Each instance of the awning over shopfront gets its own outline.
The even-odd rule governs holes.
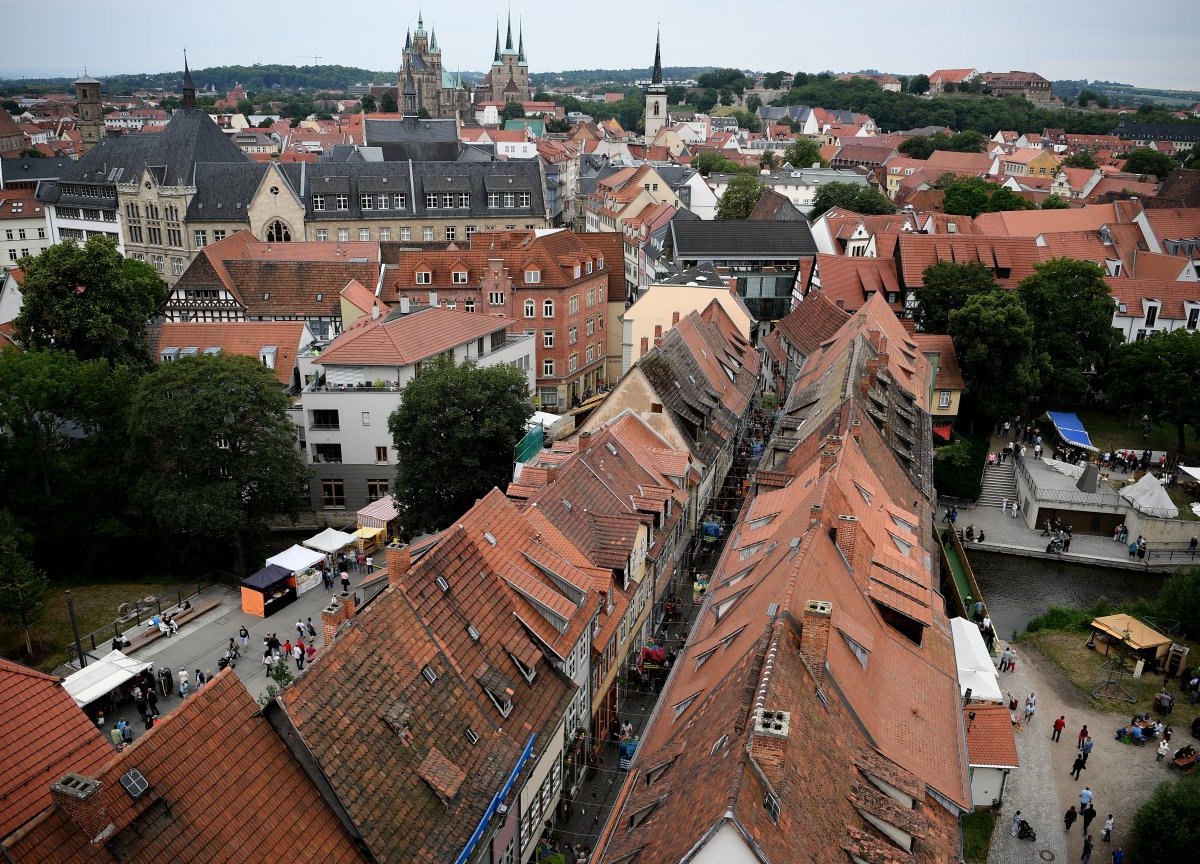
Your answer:
[[[241,585],[260,590],[266,589],[291,576],[293,572],[275,564],[269,564],[264,568],[241,581]]]
[[[369,504],[357,512],[357,522],[359,526],[365,527],[386,528],[389,522],[393,521],[399,517],[399,513],[394,496],[387,495]]]
[[[996,669],[978,626],[964,618],[952,618],[951,623],[960,688],[960,692],[963,696],[970,689],[972,699],[993,702],[1003,702],[1004,698],[998,684]]]
[[[151,664],[128,657],[118,650],[114,650],[64,679],[62,686],[82,708],[102,698],[148,668]]]
[[[361,527],[356,530],[354,535],[358,540],[367,541],[377,538],[386,529],[373,527]]]
[[[266,560],[267,565],[275,564],[291,573],[301,573],[324,559],[324,554],[298,545],[294,545],[288,549]]]
[[[356,541],[355,535],[342,532],[332,528],[326,528],[324,531],[304,541],[303,546],[326,553],[332,553],[345,548]]]
[[[1042,419],[1050,421],[1054,426],[1059,437],[1071,445],[1081,447],[1091,451],[1098,451],[1096,447],[1092,445],[1088,433],[1076,414],[1068,412],[1046,412]]]

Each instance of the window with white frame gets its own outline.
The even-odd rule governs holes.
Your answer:
[[[392,209],[405,209],[407,205],[407,198],[406,193],[400,192],[398,193],[392,193]]]
[[[569,298],[569,314],[574,315],[578,314],[579,310],[579,295],[574,295]]]
[[[197,249],[204,248],[207,244],[207,230],[194,230],[194,244]]]
[[[339,211],[345,211],[349,209],[349,198],[348,194],[337,194],[335,197],[335,209]]]
[[[315,235],[318,242],[328,242],[328,233],[327,229],[316,229]]]
[[[488,298],[490,306],[503,306],[505,302],[505,296],[503,292],[489,292]]]
[[[445,241],[454,241],[456,238],[456,226],[446,226],[444,230],[445,232]]]
[[[348,242],[349,238],[349,228],[338,228],[337,231],[337,240],[340,242]]]
[[[182,275],[184,270],[184,263],[183,259],[176,257],[171,257],[171,266],[172,274],[176,276]]]
[[[411,241],[411,229],[403,226],[400,230],[400,242],[406,242]]]
[[[452,284],[466,284],[468,281],[468,271],[452,271]]]
[[[423,240],[426,242],[432,242],[434,239],[434,231],[433,227],[427,227],[429,226],[423,228]]]
[[[469,208],[470,204],[470,194],[465,192],[458,194],[458,206],[461,208]]]
[[[441,206],[445,209],[453,209],[455,197],[453,193],[443,193],[441,197]]]
[[[571,325],[569,328],[569,344],[575,344],[577,341],[578,333],[578,329],[577,325]]]
[[[389,242],[391,239],[391,229],[387,227],[381,227],[379,230],[379,238],[381,242]]]
[[[553,376],[555,373],[555,361],[551,358],[547,358],[543,360],[542,374],[545,376]]]
[[[362,193],[360,196],[360,208],[363,210],[373,210],[374,208],[375,198],[373,194],[367,193]]]
[[[951,393],[948,391],[939,391],[938,407],[942,409],[948,409],[951,404]]]
[[[536,313],[536,302],[532,299],[526,299],[524,302],[524,318],[534,318]]]
[[[586,335],[591,337],[594,333],[594,319],[589,317],[586,322]]]
[[[439,196],[435,193],[427,193],[425,196],[425,205],[427,209],[437,209],[439,205]]]
[[[218,242],[226,238],[227,234],[226,230],[222,229],[214,229],[213,234],[213,238],[214,242]]]
[[[568,358],[568,372],[572,372],[576,371],[578,362],[578,353],[572,353]]]
[[[503,193],[503,206],[506,208],[512,208],[515,203],[515,197],[514,193]]]
[[[498,208],[500,205],[500,197],[499,193],[488,193],[488,208]]]
[[[472,237],[477,230],[477,226],[472,225],[468,225],[465,230],[465,234],[468,239]]]
[[[376,195],[376,209],[387,209],[389,202],[389,195],[386,193],[380,193]]]
[[[360,228],[358,237],[359,241],[370,241],[370,228]]]
[[[527,208],[531,206],[531,195],[527,192],[519,193],[518,206],[523,208]]]
[[[538,284],[541,280],[541,274],[539,270],[534,269],[525,271],[524,278],[525,284]]]
[[[586,363],[589,364],[593,362],[595,356],[594,351],[594,347],[589,344],[586,348]]]
[[[415,282],[419,285],[428,285],[432,283],[432,273],[428,270],[418,270],[415,274]]]
[[[543,302],[543,317],[548,318],[554,317],[554,300],[550,299],[545,299]]]
[[[466,299],[464,302],[464,311],[470,313],[475,313],[475,299]]]
[[[158,272],[163,272],[164,268],[164,256],[160,255],[152,255],[151,259],[154,267]]]
[[[543,348],[554,348],[554,330],[547,330],[543,332]]]

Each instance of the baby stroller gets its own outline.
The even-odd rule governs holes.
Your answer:
[[[1030,825],[1026,820],[1022,819],[1019,824],[1018,831],[1018,839],[1032,841],[1036,841],[1036,834]]]

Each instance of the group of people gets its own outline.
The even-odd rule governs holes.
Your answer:
[[[1128,544],[1129,558],[1142,560],[1146,559],[1147,551],[1147,543],[1144,536],[1139,535],[1137,539]]]
[[[977,534],[972,523],[966,529],[964,533],[965,540],[969,542],[976,542],[981,543],[985,542],[985,533],[981,528]]]
[[[1002,500],[1002,514],[1009,515],[1010,508],[1012,518],[1017,518],[1020,511],[1020,504],[1018,498],[1011,501],[1005,496]]]
[[[1140,470],[1145,471],[1151,467],[1152,461],[1151,451],[1147,449],[1140,454],[1132,450],[1105,451],[1100,457],[1100,465],[1124,473]],[[1158,468],[1165,468],[1166,462],[1166,457],[1164,453],[1158,460]]]
[[[298,620],[296,623],[297,637],[295,644],[289,639],[280,642],[276,633],[269,634],[264,640],[264,648],[263,663],[269,667],[275,663],[291,659],[295,662],[297,671],[303,670],[305,662],[310,661],[317,653],[315,646],[316,631],[310,617],[307,622]],[[309,640],[306,645],[305,641],[306,634]]]

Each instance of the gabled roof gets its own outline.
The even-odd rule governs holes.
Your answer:
[[[820,288],[806,292],[804,301],[775,323],[786,343],[794,348],[803,358],[813,354],[820,345],[832,337],[849,319],[849,312],[841,307]]]
[[[1032,237],[1017,237],[974,235],[925,235],[903,234],[899,236],[897,253],[900,260],[900,276],[907,287],[917,287],[923,284],[923,271],[933,264],[941,262],[964,263],[980,263],[997,274],[997,280],[1003,285],[1013,285],[1033,272],[1034,265],[1038,263],[1038,247]],[[1042,211],[1048,213],[1065,211]]]
[[[781,222],[769,222],[742,220],[709,221],[705,220],[682,221],[674,220],[671,224],[670,234],[676,259],[758,257],[797,258],[816,254],[816,246],[807,223],[803,221]]]
[[[261,714],[257,704],[231,670],[224,670],[120,754],[105,746],[107,764],[77,773],[100,782],[98,793],[113,829],[104,843],[96,845],[62,809],[54,808],[4,845],[14,860],[64,864],[121,861],[143,864],[168,860],[184,864],[245,859],[248,838],[253,838],[256,858],[283,861],[314,860],[351,864],[366,861],[318,791]],[[135,768],[150,785],[136,800],[121,787],[121,778]],[[46,790],[63,775],[58,770],[44,778]],[[33,721],[23,730],[32,743],[38,740]]]
[[[976,153],[935,150],[926,161],[927,167],[944,169],[949,171],[971,175],[983,175],[990,169],[993,159],[985,153]]]
[[[1127,221],[1119,219],[1113,205],[1090,205],[1085,207],[1053,210],[1006,211],[980,214],[975,221],[982,233],[994,236],[1025,237],[1035,237],[1041,234],[1086,230],[1097,230],[1106,224]]]
[[[0,658],[0,751],[5,755],[0,768],[0,840],[51,806],[50,786],[64,774],[71,772],[89,774],[99,769],[113,754],[112,747],[104,735],[61,686],[61,679]]]
[[[1105,281],[1110,287],[1113,297],[1119,305],[1125,307],[1124,312],[1118,307],[1117,314],[1121,316],[1144,317],[1147,300],[1157,300],[1160,304],[1159,319],[1186,320],[1187,314],[1184,303],[1200,304],[1200,283],[1116,277],[1106,277]]]
[[[510,318],[479,314],[439,306],[422,309],[410,314],[393,314],[377,320],[362,319],[335,339],[316,361],[323,365],[348,365],[407,366],[435,356],[495,332],[503,330],[516,323]]]
[[[1187,239],[1200,237],[1200,207],[1189,208],[1149,209],[1145,211],[1145,216],[1160,244],[1165,240],[1178,239]]]
[[[1005,705],[989,703],[969,704],[963,708],[969,762],[972,767],[1018,768],[1020,764],[1014,737],[1011,715]]]
[[[911,336],[923,354],[936,356],[937,363],[934,387],[938,390],[954,390],[963,391],[965,387],[952,338],[948,335],[918,333]]]
[[[820,279],[821,289],[825,296],[839,307],[853,313],[874,293],[891,294],[897,296],[893,308],[902,309],[902,287],[898,277],[896,260],[892,258],[874,258],[819,254],[816,258],[816,266]]]
[[[171,347],[177,348],[194,347],[202,354],[214,348],[226,353],[249,357],[259,361],[263,347],[274,348],[274,373],[279,383],[286,386],[291,383],[296,364],[297,353],[301,349],[306,325],[303,321],[262,322],[258,321],[228,321],[216,323],[163,322],[160,326],[155,353],[161,363],[164,349]]]

